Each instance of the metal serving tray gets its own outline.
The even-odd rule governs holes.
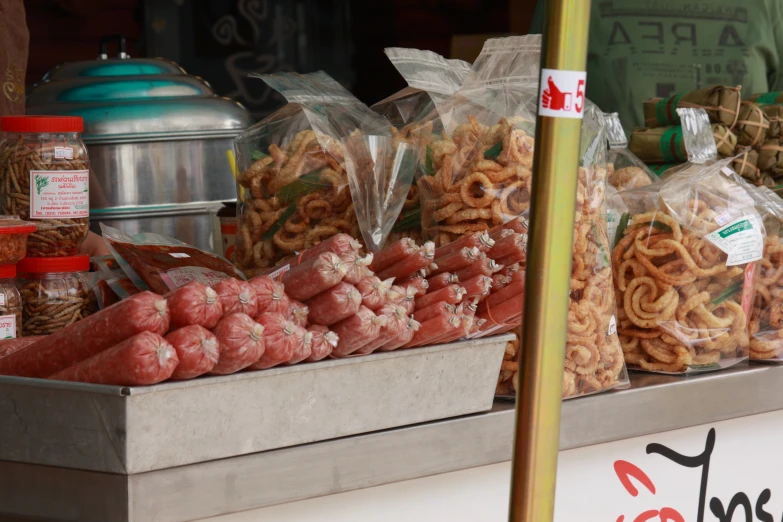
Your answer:
[[[288,367],[144,387],[105,386],[0,376],[0,460],[55,466],[128,475],[331,439],[490,410],[505,344],[513,336],[507,335],[441,345]]]

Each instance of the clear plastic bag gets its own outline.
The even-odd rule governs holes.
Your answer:
[[[412,131],[417,147],[417,181],[422,201],[422,230],[441,247],[468,233],[485,230],[509,222],[514,222],[528,211],[532,178],[535,121],[539,91],[540,35],[488,39],[460,90],[444,102]],[[594,105],[586,100],[582,126],[573,255],[573,263],[566,368],[563,386],[563,397],[582,395],[624,385],[628,382],[619,341],[613,329],[615,308],[606,221],[606,137],[602,115]],[[479,336],[512,329],[521,323],[521,314],[515,314],[513,323],[492,324],[480,321]],[[423,326],[417,334],[420,339],[426,337],[428,329]],[[508,258],[509,264],[525,261],[523,254],[518,261]],[[518,304],[510,301],[504,307],[513,308]]]
[[[323,72],[304,75],[289,73],[250,76],[259,78],[286,98],[288,104],[255,125],[234,140],[239,170],[238,181],[238,231],[236,261],[243,270],[254,275],[273,266],[282,259],[318,244],[323,240],[343,232],[355,238],[361,238],[358,219],[372,221],[377,212],[369,208],[365,192],[351,193],[364,179],[372,182],[367,189],[373,196],[381,193],[376,177],[390,170],[394,160],[391,148],[390,123],[359,101],[338,83]]]
[[[629,150],[626,136],[617,113],[604,114],[609,150],[607,157],[608,184],[618,190],[622,190],[649,185],[657,180],[655,174],[636,156]]]
[[[767,235],[764,242],[764,253],[759,265],[759,270],[756,280],[756,295],[750,317],[750,360],[779,363],[783,362],[783,288],[783,221],[783,200],[766,187],[749,187],[752,196],[757,202],[756,207],[761,213]]]
[[[227,278],[243,278],[242,273],[227,260],[209,252],[204,251],[175,239],[153,233],[141,233],[131,236],[111,227],[101,224],[102,233],[108,247],[124,272],[135,286],[140,290],[150,290],[159,294],[165,294],[193,281],[199,282],[207,286],[211,286]]]
[[[731,158],[706,165],[692,163],[656,184],[617,193],[612,202],[619,198],[627,211],[623,216],[612,258],[618,302],[618,330],[628,366],[649,371],[667,373],[687,373],[720,369],[733,365],[747,358],[749,345],[748,319],[753,301],[756,262],[762,258],[764,226],[746,186],[732,180]]]
[[[406,88],[373,105],[372,109],[386,117],[393,125],[392,133],[395,148],[399,144],[406,148],[414,145],[409,131],[419,121],[426,116],[442,102],[459,89],[470,69],[470,64],[460,60],[450,60],[430,51],[399,48],[386,48],[385,54],[408,84]],[[421,210],[417,186],[411,183],[413,174],[413,162],[411,161],[405,173],[410,188],[394,226],[389,240],[394,241],[403,237],[409,237],[421,242],[420,223]]]

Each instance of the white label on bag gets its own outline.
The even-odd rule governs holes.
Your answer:
[[[586,72],[549,69],[542,69],[540,79],[539,114],[543,116],[582,119],[585,103],[585,92]]]
[[[173,269],[160,273],[161,278],[170,290],[174,290],[187,284],[193,281],[198,282],[207,286],[212,286],[230,277],[224,273],[202,267],[194,266],[186,266]]]
[[[617,333],[617,324],[615,315],[612,315],[609,324],[607,335],[611,336]]]
[[[5,316],[0,316],[0,339],[12,339],[16,338],[16,315],[7,315]]]
[[[277,279],[285,273],[291,269],[291,265],[287,264],[274,271],[269,274],[268,274],[270,278],[275,279]]]
[[[190,256],[186,253],[170,253],[169,255],[174,258],[189,258]]]
[[[726,224],[731,218],[731,212],[727,211],[726,211],[721,214],[715,217],[714,219],[719,226],[722,226]]]
[[[55,155],[55,159],[64,159],[73,160],[73,149],[69,147],[55,147],[54,150]]]
[[[763,254],[763,237],[756,216],[748,215],[737,218],[730,223],[704,236],[713,244],[728,255],[725,266],[733,266],[748,263],[761,259]]]
[[[30,219],[58,219],[89,218],[89,170],[57,171],[48,171],[30,170]]]

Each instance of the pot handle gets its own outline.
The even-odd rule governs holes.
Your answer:
[[[130,57],[126,52],[126,41],[124,35],[108,35],[102,37],[100,40],[99,59],[105,60],[108,59],[108,44],[112,42],[116,41],[118,45],[118,52],[117,57],[121,59],[126,59]]]

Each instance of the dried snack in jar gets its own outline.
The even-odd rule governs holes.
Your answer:
[[[79,135],[83,128],[82,117],[18,116],[3,116],[0,120],[0,127],[4,133],[0,142],[0,211],[5,214],[16,215],[26,220],[34,220],[37,230],[29,236],[27,243],[27,255],[31,257],[75,256],[89,229],[89,163],[87,150]]]
[[[84,319],[47,336],[23,349],[0,360],[0,375],[10,375],[41,378],[49,376],[144,331],[163,335],[168,331],[170,316],[166,299],[151,292],[142,292],[130,298],[98,312]]]
[[[184,380],[194,378],[210,372],[218,362],[220,355],[220,345],[215,335],[205,328],[196,324],[176,329],[165,336],[165,340],[175,348],[179,363],[170,378],[174,380]]]
[[[263,271],[275,266],[279,261],[308,249],[337,234],[344,233],[355,238],[360,236],[346,162],[346,149],[343,140],[352,134],[373,135],[390,146],[390,124],[359,101],[338,83],[323,72],[306,74],[278,73],[267,75],[251,74],[285,97],[288,104],[252,127],[235,139],[238,167],[238,233],[235,257],[237,263],[245,271]]]
[[[123,270],[139,290],[150,290],[160,294],[165,294],[195,280],[207,286],[212,286],[225,279],[232,278],[244,279],[244,275],[226,259],[184,243],[176,239],[153,233],[144,233],[131,236],[101,223],[101,230],[108,247]]]
[[[625,230],[618,230],[618,241],[611,256],[618,298],[618,331],[627,363],[643,370],[670,373],[687,373],[725,368],[747,358],[749,345],[748,318],[753,300],[753,283],[756,261],[762,258],[764,235],[763,224],[746,185],[739,184],[723,172],[734,175],[729,166],[731,160],[723,160],[708,166],[694,164],[672,175],[659,185],[617,193],[630,210]],[[573,313],[589,321],[590,310],[574,309]]]
[[[20,291],[16,288],[14,280],[17,274],[16,265],[0,265],[0,340],[11,339],[22,337],[23,309]]]
[[[264,331],[264,326],[257,323],[244,313],[233,313],[221,319],[212,331],[219,343],[220,351],[218,362],[209,373],[215,375],[225,375],[234,373],[255,363],[265,354]]]
[[[307,329],[312,335],[312,347],[310,356],[305,360],[308,362],[316,362],[321,360],[330,355],[333,349],[337,346],[339,339],[337,335],[329,330],[326,326],[318,325],[312,325]]]
[[[23,302],[22,325],[23,335],[48,335],[86,318],[98,309],[96,296],[85,281],[84,276],[89,269],[89,257],[84,255],[79,256],[50,258],[26,258],[17,265],[18,274],[17,283]]]
[[[149,332],[143,332],[131,338],[71,366],[49,377],[53,380],[72,381],[99,384],[126,386],[150,385],[159,383],[171,377],[179,362],[176,350],[162,336]]]
[[[30,234],[36,232],[36,226],[32,223],[24,221],[15,216],[0,216],[0,265],[15,264],[22,260],[26,255],[28,238]],[[0,183],[2,179],[0,176]]]
[[[171,315],[171,328],[176,329],[191,325],[197,325],[209,329],[214,327],[224,314],[224,309],[219,296],[215,289],[206,286],[194,281],[176,290],[166,297]]]
[[[261,358],[248,368],[252,370],[259,370],[271,368],[289,361],[296,350],[301,328],[285,316],[277,313],[266,313],[257,319],[264,329],[263,333],[266,349]]]

